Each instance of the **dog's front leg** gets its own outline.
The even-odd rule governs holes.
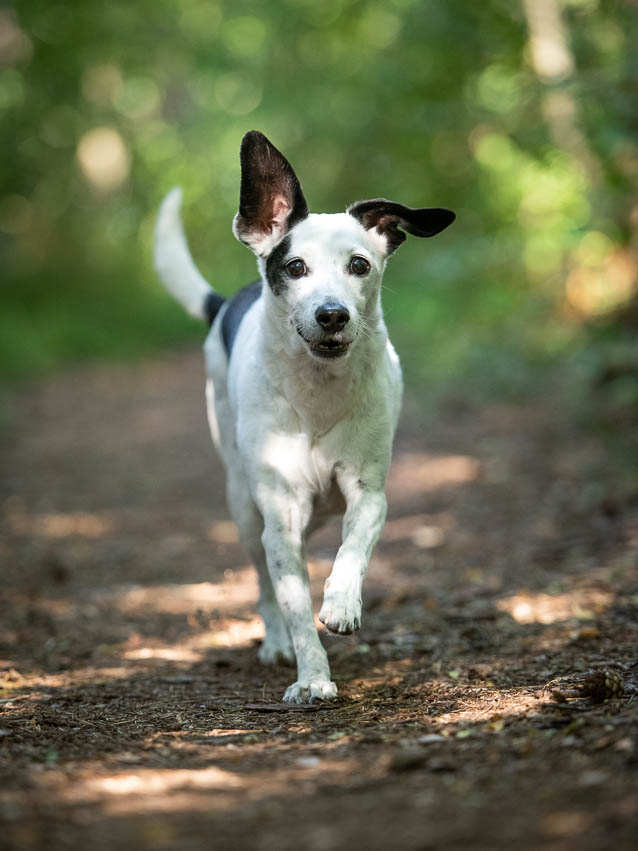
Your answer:
[[[265,493],[259,504],[264,518],[264,528],[262,539],[274,592],[292,640],[297,662],[297,681],[286,689],[283,700],[296,703],[311,702],[335,697],[338,689],[331,680],[327,655],[320,641],[314,621],[308,574],[303,552],[303,534],[309,520],[311,509],[310,500],[299,499],[299,495],[277,489]]]
[[[329,577],[324,585],[324,598],[319,618],[332,633],[349,634],[359,629],[361,625],[362,587],[371,554],[384,525],[387,507],[386,497],[377,475],[366,480],[367,476],[343,471],[336,476],[346,501],[346,512],[344,516],[342,542]]]

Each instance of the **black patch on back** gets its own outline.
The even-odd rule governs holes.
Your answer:
[[[273,250],[266,260],[266,278],[274,294],[279,296],[287,287],[288,278],[284,264],[284,260],[290,249],[290,237],[286,236]]]
[[[262,289],[262,281],[256,281],[239,290],[229,302],[221,321],[221,333],[225,349],[229,358],[237,334],[241,323],[246,313],[255,301],[260,297]]]
[[[207,295],[204,302],[204,310],[209,326],[212,325],[214,319],[224,303],[225,303],[226,299],[217,293],[211,291]]]

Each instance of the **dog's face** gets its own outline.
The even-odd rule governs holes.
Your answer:
[[[370,324],[377,316],[380,284],[386,260],[384,241],[376,231],[367,231],[352,215],[344,214],[311,214],[292,228],[264,261],[265,277],[276,298],[277,311],[296,333],[298,346],[317,358],[332,359],[346,356],[358,339],[366,334]]]
[[[258,255],[260,270],[274,296],[274,314],[287,326],[288,348],[304,350],[312,357],[323,361],[346,357],[359,339],[364,339],[379,315],[379,296],[381,281],[387,258],[407,237],[399,227],[417,236],[431,236],[441,231],[454,220],[454,214],[447,210],[436,208],[413,209],[384,199],[356,202],[344,214],[310,214],[299,181],[287,160],[260,132],[252,131],[243,138],[241,150],[242,179],[239,210],[232,225],[235,235]]]

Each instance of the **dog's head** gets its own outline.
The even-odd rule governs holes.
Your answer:
[[[379,315],[380,285],[387,258],[406,238],[404,231],[420,237],[435,236],[456,218],[451,211],[439,208],[414,209],[382,198],[357,202],[340,214],[310,214],[298,179],[286,158],[259,131],[250,131],[242,140],[240,155],[242,172],[239,210],[233,222],[233,234],[257,255],[262,275],[267,282],[279,308],[277,312],[296,332],[297,345],[304,348],[314,357],[323,359],[344,357],[359,338],[364,338]]]

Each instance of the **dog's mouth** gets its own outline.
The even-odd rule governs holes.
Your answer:
[[[314,356],[327,359],[340,357],[346,354],[349,348],[351,341],[343,339],[341,335],[337,334],[330,337],[323,337],[319,339],[312,340],[307,338],[299,327],[296,328],[297,332],[307,345]]]

